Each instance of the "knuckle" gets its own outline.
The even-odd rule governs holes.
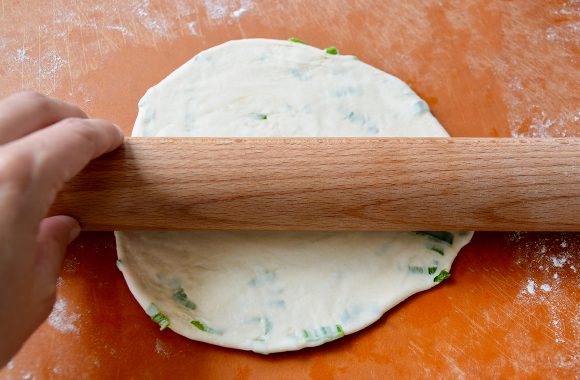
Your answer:
[[[77,117],[68,117],[59,122],[63,125],[70,128],[77,128],[81,126],[82,126],[82,124],[86,122],[86,119],[84,119]]]
[[[19,92],[8,97],[7,99],[11,99],[17,102],[27,103],[31,105],[35,112],[56,115],[66,114],[75,115],[80,119],[88,117],[78,106],[69,104],[34,91],[22,91],[24,92]]]
[[[17,93],[9,97],[19,103],[28,104],[32,112],[39,114],[44,114],[51,115],[55,114],[56,110],[56,104],[54,100],[49,97],[39,93],[31,91],[27,91],[23,92]]]
[[[71,117],[73,118],[66,118],[63,122],[67,127],[71,129],[71,133],[74,133],[79,136],[87,140],[92,141],[94,133],[93,124],[94,120],[90,119],[86,119]]]
[[[34,104],[36,107],[45,109],[51,107],[51,102],[50,98],[37,92],[31,91],[25,91],[13,95],[20,100],[26,101]]]
[[[69,132],[87,142],[93,143],[94,137],[94,131],[92,127],[91,119],[85,119],[72,117],[63,120],[62,122],[64,127],[70,130]]]
[[[33,179],[34,159],[27,155],[19,154],[15,154],[11,152],[5,152],[4,149],[0,149],[0,186],[5,191],[10,191],[17,195],[20,195],[32,186]]]
[[[77,146],[81,146],[85,149],[90,151],[94,151],[97,147],[97,142],[95,136],[95,132],[91,119],[71,118],[67,118],[60,122],[62,128],[66,129],[69,136],[74,139]]]

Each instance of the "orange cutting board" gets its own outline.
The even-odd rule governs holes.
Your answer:
[[[35,90],[76,103],[94,116],[113,119],[129,133],[137,112],[137,102],[145,91],[199,51],[231,39],[258,37],[279,38],[298,37],[320,48],[332,45],[406,81],[429,103],[435,115],[453,136],[528,136],[547,137],[580,136],[579,5],[573,1],[512,1],[332,0],[320,1],[216,0],[194,1],[117,0],[113,2],[78,0],[29,1],[12,4],[0,0],[0,96],[21,90]],[[52,315],[7,367],[0,371],[0,378],[136,378],[312,379],[473,377],[574,378],[580,373],[579,342],[579,303],[580,234],[564,233],[476,233],[474,241],[461,252],[452,269],[452,279],[430,291],[416,295],[391,311],[368,329],[319,348],[267,356],[216,347],[188,340],[169,331],[160,332],[135,302],[115,266],[116,253],[112,233],[84,234],[70,247],[59,282],[59,297]]]

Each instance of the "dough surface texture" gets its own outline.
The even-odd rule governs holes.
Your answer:
[[[227,347],[270,353],[316,346],[362,329],[379,319],[386,311],[413,294],[431,288],[447,277],[455,257],[472,236],[472,232],[416,232],[400,233],[378,232],[116,232],[118,264],[133,295],[155,322],[191,339]],[[228,42],[200,53],[148,91],[139,103],[139,111],[132,136],[207,136],[215,137],[258,136],[390,136],[443,137],[448,135],[430,112],[428,106],[402,81],[347,55],[334,55],[313,47],[293,42],[262,39],[248,39]]]

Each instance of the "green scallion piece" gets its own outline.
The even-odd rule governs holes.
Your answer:
[[[193,320],[192,322],[191,320],[191,324],[195,327],[202,331],[206,332],[206,326],[204,324],[197,320]]]
[[[265,318],[264,323],[264,335],[268,335],[271,332],[272,328],[272,322],[267,318]]]
[[[447,271],[446,270],[442,270],[434,279],[434,282],[439,283],[450,278],[451,274]]]
[[[431,246],[433,247],[430,247],[430,251],[431,250],[435,252],[436,252],[442,256],[444,256],[444,254],[445,254],[443,249],[439,247],[435,246]]]
[[[449,244],[453,244],[454,238],[453,234],[451,232],[443,231],[417,231],[416,234],[428,236],[435,240],[445,242]]]
[[[257,114],[257,118],[261,120],[267,120],[268,118],[269,117],[265,114]]]
[[[147,315],[150,316],[151,320],[158,324],[160,327],[161,331],[170,326],[170,322],[167,316],[160,312],[158,308],[157,308],[155,304],[151,303],[151,304],[146,311]]]
[[[174,292],[172,296],[174,300],[175,300],[182,305],[189,309],[194,310],[196,309],[196,304],[191,301],[188,297],[183,288],[179,288]]]
[[[192,325],[201,331],[212,334],[220,335],[224,334],[222,330],[215,329],[208,326],[198,320],[194,320],[190,322]]]
[[[339,55],[339,51],[336,47],[332,46],[327,48],[326,47],[325,52],[328,54],[335,55]]]
[[[305,44],[306,46],[306,42],[303,41],[297,38],[293,37],[292,37],[287,40],[290,42],[299,43],[301,44]]]
[[[343,330],[341,326],[337,324],[336,327],[337,332],[339,337],[343,337],[345,335]]]
[[[428,267],[428,274],[432,275],[432,274],[436,273],[437,269],[437,267]]]
[[[420,266],[408,266],[408,268],[409,272],[414,273],[424,273],[424,268]]]

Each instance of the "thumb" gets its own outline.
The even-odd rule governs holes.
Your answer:
[[[74,218],[67,216],[62,215],[45,218],[41,223],[37,237],[36,261],[37,281],[41,284],[50,287],[54,287],[56,283],[65,254],[67,245],[75,239],[80,234],[80,225]]]

